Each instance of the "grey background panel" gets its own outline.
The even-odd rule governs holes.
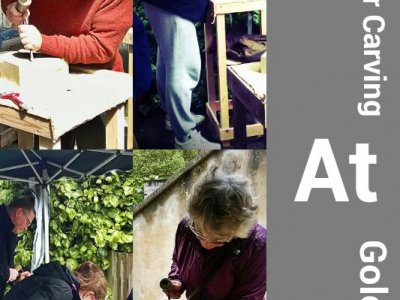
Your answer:
[[[308,0],[300,1],[280,0],[269,0],[268,15],[268,88],[268,203],[269,207],[268,216],[268,296],[270,300],[314,300],[361,299],[366,296],[360,294],[360,287],[364,286],[359,277],[360,269],[364,266],[359,255],[360,245],[369,240],[379,240],[388,247],[388,256],[384,262],[375,264],[381,271],[381,279],[375,286],[389,287],[389,295],[374,295],[379,299],[399,299],[398,282],[400,278],[400,241],[399,236],[400,220],[399,177],[400,163],[400,17],[400,0],[383,0],[379,9],[359,1],[338,0],[334,1]],[[350,203],[335,203],[332,191],[324,189],[313,190],[308,203],[295,203],[294,199],[315,138],[329,138],[349,199]],[[363,66],[369,59],[364,59],[362,20],[369,15],[382,15],[386,21],[386,28],[381,35],[381,73],[389,77],[388,82],[382,84],[380,100],[382,115],[378,117],[363,117],[358,114],[356,106],[359,101],[363,101]],[[378,193],[378,203],[371,204],[360,202],[355,191],[355,166],[348,163],[349,155],[354,154],[356,143],[369,143],[370,153],[377,155],[377,164],[370,166],[370,188]]]

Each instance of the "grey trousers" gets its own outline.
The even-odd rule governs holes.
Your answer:
[[[197,85],[200,79],[201,63],[200,53],[195,26],[193,22],[173,14],[147,3],[143,3],[146,15],[150,22],[155,37],[158,44],[157,63],[157,84],[163,110],[166,112],[172,126],[173,131],[178,139],[182,140],[188,136],[191,130],[195,129],[196,123],[194,116],[190,110],[193,90]]]

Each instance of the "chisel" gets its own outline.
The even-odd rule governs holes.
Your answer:
[[[16,5],[16,9],[22,14],[24,14],[28,9],[32,2],[32,0],[18,0]]]
[[[29,8],[32,2],[32,0],[18,0],[16,5],[16,9],[22,14],[24,14]],[[33,54],[31,49],[30,52],[30,61],[33,61]],[[25,25],[28,25],[28,19],[26,18],[24,22]]]

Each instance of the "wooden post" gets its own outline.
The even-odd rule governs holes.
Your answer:
[[[228,99],[227,76],[227,72],[226,67],[227,63],[226,56],[226,44],[225,21],[225,15],[216,15],[216,27],[218,40],[217,41],[217,47],[219,78],[218,76],[219,89],[219,93],[220,109],[221,119],[220,124],[222,128],[229,128],[229,103]]]
[[[106,149],[124,149],[124,117],[123,104],[117,107],[110,110],[106,112],[105,116],[106,134],[105,138],[106,142]]]
[[[25,131],[21,130],[17,130],[18,138],[18,148],[21,149],[33,149],[34,147],[34,135]]]

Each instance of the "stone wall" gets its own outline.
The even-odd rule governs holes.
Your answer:
[[[134,231],[133,256],[133,277],[134,299],[166,300],[166,296],[159,289],[159,281],[168,275],[170,269],[176,226],[185,213],[188,196],[194,183],[203,175],[212,164],[216,164],[222,167],[226,173],[238,172],[249,176],[252,180],[255,193],[258,197],[259,213],[259,222],[266,227],[267,215],[266,186],[267,182],[266,175],[267,159],[265,150],[227,150],[211,152],[198,161],[189,166],[183,171],[168,181],[150,196],[145,201],[134,213],[133,227]],[[183,295],[180,299],[186,299]]]

